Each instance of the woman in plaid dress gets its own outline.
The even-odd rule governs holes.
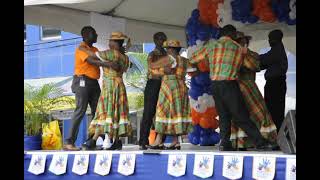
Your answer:
[[[258,54],[248,49],[248,53],[244,59],[244,63],[251,62],[251,66],[250,70],[242,68],[239,75],[239,86],[244,98],[244,100],[250,114],[250,117],[254,122],[259,129],[263,137],[270,141],[272,143],[276,144],[277,132],[276,127],[269,112],[267,108],[263,97],[259,90],[257,85],[255,82],[256,72],[260,71],[259,67]],[[253,143],[248,139],[246,134],[241,128],[237,128],[234,124],[232,124],[231,131],[231,140],[233,148],[237,148],[240,150],[245,150],[248,148],[254,148]],[[251,36],[246,36],[241,32],[237,32],[237,36],[236,40],[240,45],[248,47]]]
[[[131,132],[131,125],[129,119],[129,110],[127,97],[125,85],[124,85],[122,76],[124,72],[126,72],[129,66],[129,60],[127,55],[125,55],[124,49],[122,45],[127,36],[126,36],[120,32],[113,32],[111,35],[109,44],[110,50],[100,51],[95,54],[100,60],[117,62],[120,66],[120,70],[116,71],[113,69],[107,67],[103,68],[103,81],[102,90],[99,99],[96,111],[95,116],[91,122],[89,129],[89,136],[93,136],[93,138],[84,143],[84,147],[91,149],[95,146],[95,142],[98,136],[107,132],[112,142],[112,137],[114,138],[114,142],[112,146],[108,150],[122,149],[122,144],[120,139],[119,141],[119,137],[123,137],[128,136]]]
[[[161,66],[166,66],[165,75],[163,76],[157,105],[155,121],[155,129],[158,134],[156,139],[155,144],[151,145],[151,149],[158,149],[164,147],[162,141],[162,135],[173,135],[174,137],[173,143],[166,149],[181,149],[180,144],[178,141],[178,136],[185,135],[192,131],[190,108],[188,94],[188,89],[185,83],[185,79],[187,66],[187,60],[179,55],[181,48],[180,41],[169,40],[164,43],[164,48],[167,48],[168,55],[171,55],[171,64],[170,60],[165,62],[160,60],[157,63]]]

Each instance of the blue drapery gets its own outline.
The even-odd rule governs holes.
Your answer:
[[[123,176],[117,172],[118,164],[119,154],[113,154],[112,160],[112,164],[111,169],[109,175],[105,176],[101,176],[95,173],[94,174],[94,169],[96,154],[90,154],[90,159],[89,166],[87,174],[81,176],[77,175],[72,172],[73,161],[75,154],[69,154],[68,157],[67,170],[66,174],[58,176],[50,172],[49,168],[52,158],[51,154],[47,155],[45,172],[37,176],[27,171],[31,160],[32,155],[26,154],[24,157],[24,179],[27,180],[80,180],[78,179],[85,180],[107,180],[105,179],[119,180],[123,179],[130,180],[152,180],[175,179],[193,179],[197,180],[202,179],[198,177],[193,175],[194,158],[195,154],[187,154],[187,164],[186,173],[184,176],[176,178],[167,174],[167,168],[168,154],[137,154],[136,157],[135,173],[130,176]],[[213,176],[207,179],[221,180],[226,179],[222,175],[223,159],[223,155],[215,155],[214,159],[214,171]],[[281,180],[285,179],[286,162],[286,158],[282,157],[276,157],[276,167],[275,180]],[[242,179],[252,179],[252,168],[253,156],[244,156],[244,162],[243,175]]]

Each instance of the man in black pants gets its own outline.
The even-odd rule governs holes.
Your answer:
[[[219,149],[222,151],[228,151],[233,150],[230,139],[231,131],[231,119],[234,120],[235,125],[243,129],[248,136],[255,144],[257,150],[272,150],[272,146],[262,136],[253,121],[251,120],[243,98],[237,81],[238,79],[240,68],[243,64],[243,57],[246,52],[246,48],[241,48],[241,46],[233,40],[236,33],[236,28],[231,25],[225,25],[221,31],[221,38],[215,42],[210,42],[205,45],[194,53],[190,63],[198,62],[203,59],[208,58],[210,66],[210,75],[212,82],[213,98],[214,96],[215,103],[219,116],[219,123],[221,140]]]
[[[107,67],[111,67],[115,69],[119,69],[121,67],[119,65],[111,62],[103,62],[96,58],[89,56],[86,52],[82,51],[77,48],[75,54],[75,74],[73,79],[71,88],[73,93],[75,93],[76,105],[71,121],[72,121],[72,125],[69,136],[66,140],[66,143],[63,148],[65,150],[80,150],[74,144],[77,138],[78,133],[80,124],[86,112],[88,104],[90,105],[92,117],[94,117],[97,105],[101,90],[99,85],[98,80],[100,76],[100,71],[99,66]],[[98,34],[97,36],[95,29],[90,26],[86,26],[82,28],[81,33],[83,41],[80,45],[84,45],[93,52],[99,51],[93,45],[93,43],[96,43]]]
[[[274,30],[269,33],[269,43],[271,47],[271,50],[264,54],[260,55],[260,69],[266,69],[265,75],[266,83],[264,89],[264,96],[267,107],[277,128],[278,132],[279,132],[281,126],[284,119],[285,107],[285,99],[287,87],[286,86],[286,74],[288,67],[288,61],[284,46],[282,42],[283,34],[281,30]]]
[[[158,32],[153,35],[154,42],[156,46],[154,50],[153,51],[149,53],[147,61],[148,61],[148,81],[147,81],[144,93],[144,108],[142,120],[140,126],[140,132],[139,145],[140,145],[139,149],[142,150],[146,150],[149,143],[148,136],[149,138],[150,129],[156,112],[156,108],[160,89],[161,83],[161,77],[162,77],[164,73],[164,69],[163,68],[157,69],[151,69],[149,64],[157,60],[161,57],[167,55],[167,54],[163,47],[163,43],[167,40],[167,36],[162,32]],[[165,138],[164,136],[163,139]]]

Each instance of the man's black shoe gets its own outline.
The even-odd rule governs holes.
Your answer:
[[[219,151],[237,151],[237,149],[232,147],[232,145],[230,141],[227,141],[223,143],[221,142],[220,141],[219,147]]]
[[[281,151],[280,146],[276,145],[277,146],[274,146],[272,150],[275,151]]]
[[[147,150],[149,148],[145,145],[140,145],[139,148],[139,150]]]
[[[122,148],[122,141],[120,140],[118,140],[114,142],[111,147],[106,149],[107,150],[121,150]]]
[[[260,145],[259,144],[256,148],[257,151],[271,151],[275,148],[272,144],[268,143],[263,143],[265,144]]]
[[[88,140],[84,143],[82,145],[82,150],[96,150],[96,140],[90,139]]]
[[[247,148],[238,148],[238,151],[247,151]]]
[[[224,146],[220,145],[219,147],[219,151],[238,151],[236,149],[231,146]]]

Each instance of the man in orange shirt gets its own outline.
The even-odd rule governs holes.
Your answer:
[[[86,52],[82,51],[77,48],[75,54],[75,67],[74,76],[71,88],[73,93],[75,93],[76,105],[72,118],[72,126],[70,130],[69,138],[66,139],[66,143],[64,146],[64,150],[80,150],[74,144],[77,137],[80,124],[86,112],[88,104],[90,105],[92,115],[94,118],[96,109],[101,90],[99,85],[98,80],[100,76],[100,71],[99,66],[110,67],[118,71],[120,67],[118,64],[106,61],[101,61],[97,58],[89,56]],[[93,52],[97,52],[99,50],[92,44],[97,42],[97,34],[94,28],[90,26],[86,26],[81,29],[81,34],[83,41],[80,45],[84,45]]]

